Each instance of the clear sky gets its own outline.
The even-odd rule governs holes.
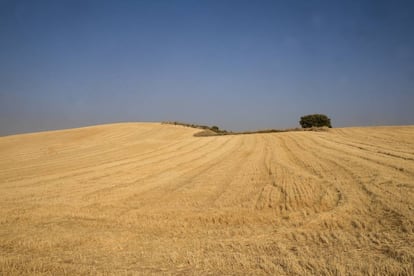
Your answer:
[[[333,126],[414,124],[414,1],[330,1],[205,0],[179,1],[170,0],[124,1],[0,0],[0,135],[52,129],[59,129],[111,122],[174,120],[219,126],[231,130],[296,127],[300,116],[311,113],[326,113],[332,120]]]

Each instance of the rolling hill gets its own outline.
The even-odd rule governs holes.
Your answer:
[[[344,128],[332,129],[325,132],[292,132],[261,134],[194,137],[198,129],[155,123],[122,123],[55,131],[0,137],[0,274],[159,274],[249,274],[298,275],[315,274],[336,275],[340,274],[363,275],[395,274],[414,275],[414,126]]]

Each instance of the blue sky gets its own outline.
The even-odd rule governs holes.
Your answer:
[[[172,1],[151,0],[145,1],[34,1],[0,0],[0,135],[124,121],[153,121],[174,120],[219,126],[231,130],[296,127],[300,116],[311,113],[324,113],[331,117],[334,126],[414,124],[414,5],[412,1],[244,1],[240,0]]]

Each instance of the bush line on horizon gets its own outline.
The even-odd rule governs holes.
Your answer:
[[[287,132],[298,131],[326,131],[332,126],[315,126],[299,128],[277,129],[265,129],[261,130],[249,131],[236,132],[220,129],[216,126],[211,126],[195,124],[186,123],[177,121],[163,121],[162,124],[169,124],[176,125],[193,128],[202,129],[202,131],[194,134],[194,136],[199,137],[213,136],[228,135],[237,135],[252,134],[275,133]]]

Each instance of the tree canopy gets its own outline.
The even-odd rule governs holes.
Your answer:
[[[330,128],[332,127],[330,118],[326,115],[322,114],[309,114],[311,115],[306,115],[301,117],[299,122],[302,127],[302,128],[321,127],[325,126]]]

